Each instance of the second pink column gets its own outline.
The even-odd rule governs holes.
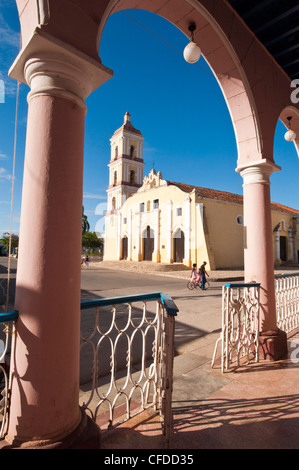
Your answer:
[[[275,360],[287,353],[286,335],[278,329],[276,319],[276,309],[274,275],[273,236],[272,232],[270,186],[270,176],[275,171],[280,170],[280,167],[265,159],[237,168],[244,180],[243,188],[244,200],[243,206],[244,214],[244,227],[245,231],[244,236],[245,245],[244,250],[244,259],[245,281],[247,283],[254,282],[261,283],[260,294],[260,323],[261,343],[265,359]]]

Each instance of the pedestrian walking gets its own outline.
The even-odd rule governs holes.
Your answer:
[[[205,285],[207,281],[206,280],[206,276],[210,277],[206,271],[205,267],[207,263],[204,261],[200,268],[201,282],[201,289],[204,290],[205,290]]]

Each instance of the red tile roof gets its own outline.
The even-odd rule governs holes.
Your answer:
[[[177,187],[183,191],[190,193],[195,189],[198,193],[199,196],[203,198],[222,201],[234,203],[238,204],[243,205],[243,196],[227,192],[194,186],[170,181],[167,181],[168,185],[173,185]],[[299,215],[299,210],[293,209],[289,207],[276,203],[271,202],[271,209],[281,212],[297,215]]]

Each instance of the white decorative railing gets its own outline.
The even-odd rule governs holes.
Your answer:
[[[298,272],[290,274],[275,275],[275,286],[276,304],[277,326],[279,328],[287,333],[299,327],[299,273]]]
[[[10,345],[11,336],[14,332],[15,321],[17,320],[18,316],[18,312],[14,311],[7,313],[0,313],[0,327],[3,327],[3,336],[0,337],[0,439],[4,436],[8,422],[9,407],[10,401],[9,372],[10,364],[10,360],[8,357],[8,352]]]
[[[174,319],[178,310],[171,298],[163,294],[154,293],[122,297],[85,301],[81,301],[81,366],[80,370],[81,396],[80,400],[82,408],[89,412],[93,420],[101,424],[101,429],[109,429],[153,406],[160,414],[163,432],[167,443],[170,435],[172,415],[173,350],[174,346]]]
[[[226,284],[222,289],[222,330],[219,338],[216,342],[212,362],[212,368],[215,364],[216,354],[219,343],[221,342],[221,364],[222,372],[229,371],[233,366],[234,368],[252,361],[259,361],[259,312],[260,308],[259,297],[260,284],[256,283],[242,284],[244,283],[237,283],[233,284]]]

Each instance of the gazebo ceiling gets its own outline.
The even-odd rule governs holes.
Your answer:
[[[273,57],[292,80],[299,77],[299,4],[297,0],[227,0]]]

